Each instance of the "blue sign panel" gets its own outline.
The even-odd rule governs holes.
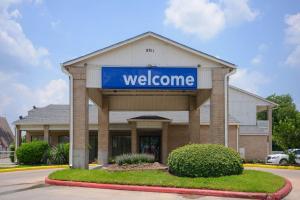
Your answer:
[[[154,89],[177,90],[193,90],[197,89],[197,68],[177,67],[102,67],[102,88],[105,89]]]

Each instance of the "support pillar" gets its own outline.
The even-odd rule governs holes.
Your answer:
[[[21,146],[22,140],[21,131],[19,127],[20,126],[16,126],[16,136],[15,140],[16,144],[15,149],[16,149]]]
[[[50,140],[49,127],[48,125],[44,125],[44,141],[48,143],[49,144],[50,144]]]
[[[136,153],[138,152],[137,141],[137,132],[136,123],[138,122],[130,122],[131,128],[131,153]]]
[[[270,107],[268,107],[268,116],[269,128],[268,143],[269,145],[268,150],[268,154],[271,154],[272,152],[272,108]]]
[[[168,128],[169,122],[163,122],[162,125],[162,163],[165,164],[167,163],[168,153]]]
[[[98,126],[99,124],[98,131],[98,164],[100,164],[104,165],[108,163],[108,154],[109,134],[109,108],[108,97],[104,96],[102,96],[102,107],[99,107],[98,112]]]
[[[73,143],[72,147],[73,151],[72,158],[72,168],[88,169],[89,155],[89,151],[88,147],[89,143],[88,124],[89,109],[88,106],[88,98],[86,86],[86,67],[70,67],[68,71],[72,74],[73,80],[72,88],[73,92],[72,98],[71,100],[73,104],[73,116],[71,116],[73,119]]]
[[[15,150],[14,154],[15,162],[18,162],[16,154],[17,149],[21,146],[22,138],[21,131],[19,126],[16,126],[15,129],[16,133],[15,131]]]
[[[225,81],[225,76],[229,71],[229,69],[225,68],[216,68],[212,70],[212,88],[210,100],[210,118],[209,137],[208,139],[209,143],[217,144],[221,144],[225,145],[225,106],[229,106],[225,104],[225,95],[224,86],[226,79]]]
[[[31,136],[29,131],[26,131],[26,140],[27,144],[29,142],[31,142]]]
[[[189,100],[190,107],[189,112],[189,122],[188,126],[189,136],[189,142],[192,143],[200,143],[200,110],[196,105],[196,97],[191,96]]]

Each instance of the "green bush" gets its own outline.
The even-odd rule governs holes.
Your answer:
[[[9,153],[9,157],[12,163],[16,162],[15,161],[15,151],[14,153],[15,149],[15,145],[13,144],[12,143],[9,147],[9,151],[12,151]]]
[[[216,177],[229,175],[233,175],[242,174],[243,170],[242,160],[237,152],[230,148],[228,148],[222,145],[210,144],[189,144],[191,145],[186,145],[177,149],[173,150],[170,154],[168,158],[169,171],[173,174],[178,176],[195,177]]]
[[[296,156],[294,152],[289,152],[287,153],[288,155],[288,163],[291,164],[296,164]]]
[[[69,143],[65,143],[67,144],[58,144],[55,148],[55,146],[51,148],[48,155],[49,157],[48,163],[55,164],[67,164],[69,161]]]
[[[17,157],[19,163],[26,164],[40,164],[44,163],[44,159],[43,159],[49,148],[49,146],[46,142],[42,141],[35,141],[28,143],[24,143],[18,148],[16,153]]]
[[[150,154],[122,154],[124,155],[117,156],[115,160],[115,162],[119,165],[132,164],[149,163],[154,163],[155,159],[154,155]]]

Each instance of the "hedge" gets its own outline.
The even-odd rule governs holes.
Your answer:
[[[150,154],[122,154],[124,155],[117,156],[116,159],[116,163],[119,165],[132,164],[149,163],[154,163],[155,159],[154,155]]]
[[[195,177],[216,177],[230,175],[235,175],[243,173],[243,168],[242,161],[238,153],[232,149],[226,147],[222,145],[210,144],[189,144],[191,145],[186,145],[177,149],[173,150],[170,154],[168,158],[169,171],[173,174],[178,176]]]
[[[41,164],[46,162],[47,160],[48,159],[44,157],[47,155],[45,155],[49,150],[50,147],[49,146],[46,142],[42,141],[35,141],[28,143],[24,143],[18,148],[16,152],[17,158],[19,163],[24,164],[32,165],[33,164]]]

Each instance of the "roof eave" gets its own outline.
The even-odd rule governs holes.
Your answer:
[[[266,102],[270,104],[269,106],[273,107],[271,108],[273,109],[277,107],[279,105],[262,97],[253,93],[247,91],[239,88],[232,85],[228,86],[231,88],[239,91],[254,97],[261,100]]]

